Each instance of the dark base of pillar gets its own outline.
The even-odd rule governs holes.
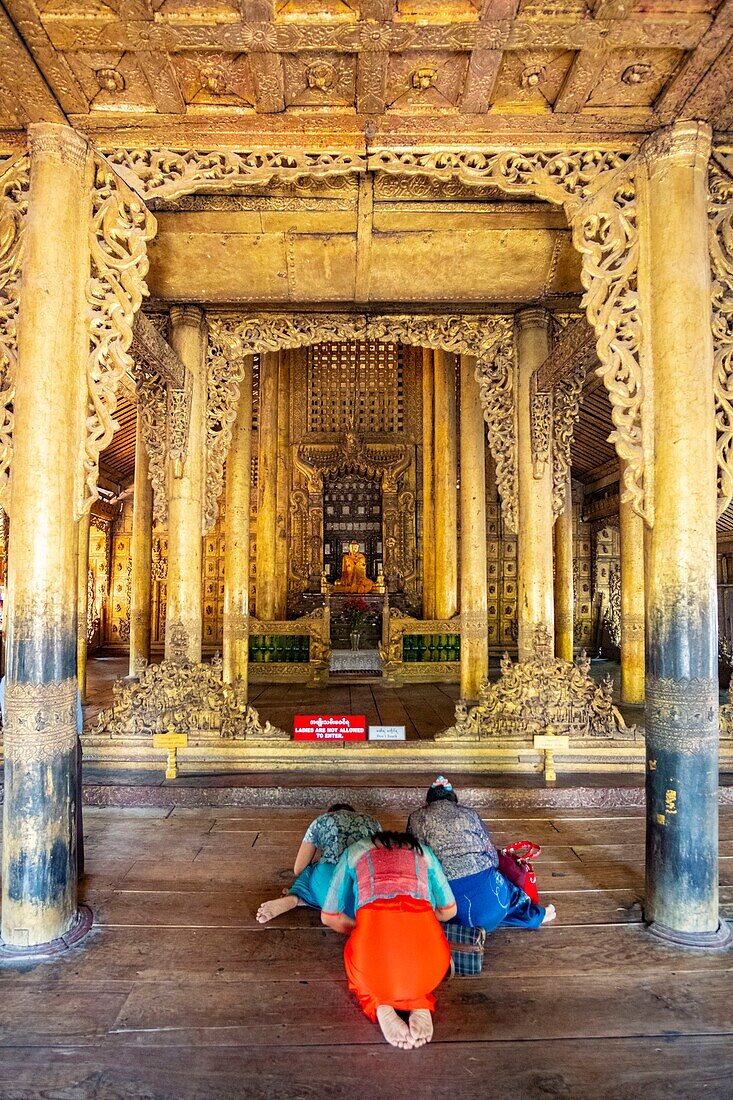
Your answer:
[[[0,960],[19,960],[36,958],[53,957],[61,954],[75,946],[86,937],[93,925],[93,912],[87,905],[80,905],[77,911],[77,917],[73,926],[64,936],[50,942],[25,948],[8,945],[0,939]]]
[[[725,921],[721,921],[716,932],[688,933],[672,929],[662,923],[654,922],[648,925],[648,930],[651,935],[663,941],[683,948],[713,950],[723,950],[733,945],[733,935],[729,926]]]

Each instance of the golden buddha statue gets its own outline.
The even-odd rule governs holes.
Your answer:
[[[342,566],[341,575],[333,587],[334,591],[343,592],[368,593],[374,588],[374,582],[369,579],[366,574],[366,559],[364,554],[360,551],[358,542],[352,541],[348,547],[348,552],[342,556]]]

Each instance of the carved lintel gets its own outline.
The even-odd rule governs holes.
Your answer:
[[[534,382],[537,392],[551,392],[563,381],[581,371],[586,372],[597,365],[596,335],[585,318],[581,317],[568,323],[557,336],[547,357],[535,372]]]
[[[352,150],[324,151],[254,149],[250,150],[220,149],[212,151],[135,148],[118,148],[107,152],[108,159],[122,176],[149,201],[166,201],[176,197],[192,193],[231,191],[246,187],[267,185],[274,180],[295,181],[305,177],[321,179],[358,174],[365,170],[365,159],[361,153]]]
[[[138,312],[134,320],[132,342],[130,348],[130,353],[136,365],[143,364],[147,371],[157,374],[173,387],[183,388],[185,376],[185,367],[178,356],[169,344],[158,331],[156,326],[143,312]]]

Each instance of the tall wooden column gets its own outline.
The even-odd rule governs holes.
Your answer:
[[[284,621],[287,617],[287,608],[289,553],[290,459],[290,398],[291,352],[286,350],[279,353],[278,376],[277,451],[277,508],[276,531],[276,591],[275,618]]]
[[[434,353],[434,447],[437,460],[434,464],[435,518],[435,616],[439,619],[451,618],[457,611],[457,437],[456,408],[456,369],[455,356],[436,349]]]
[[[653,136],[641,151],[645,171],[640,190],[640,225],[643,236],[640,287],[650,358],[654,374],[653,430],[654,454],[653,525],[650,532],[646,574],[647,626],[646,705],[647,796],[646,915],[658,936],[687,945],[717,945],[723,937],[718,908],[718,713],[716,555],[716,439],[713,393],[713,358],[707,212],[707,169],[711,143],[711,131],[705,123],[683,122]],[[684,233],[670,232],[673,225],[684,225]]]
[[[246,698],[249,648],[249,602],[250,534],[249,528],[251,483],[252,387],[252,356],[246,356],[244,362],[239,402],[226,469],[226,521],[224,583],[223,642],[223,676],[226,683],[241,681],[241,689]]]
[[[422,348],[422,392],[423,404],[422,427],[422,472],[423,502],[421,531],[423,572],[422,583],[422,599],[423,619],[435,619],[435,504],[434,489],[435,467],[434,433],[434,354],[431,349]]]
[[[153,488],[149,476],[149,459],[142,431],[142,412],[138,407],[136,430],[132,541],[131,545],[131,597],[129,675],[133,677],[138,675],[141,661],[148,663],[150,656],[152,585]]]
[[[206,402],[207,398],[206,379],[207,328],[204,312],[197,306],[174,306],[170,311],[171,325],[171,344],[184,364],[192,383],[186,454],[180,470],[171,465],[169,472],[169,531],[165,652],[167,658],[184,656],[194,662],[201,662],[202,631],[202,531],[205,484]]]
[[[78,522],[77,571],[77,672],[78,686],[82,702],[86,703],[87,671],[88,641],[87,628],[88,608],[89,539],[90,533],[90,512],[86,511]]]
[[[474,356],[460,355],[460,456],[461,478],[460,498],[461,506],[461,698],[467,700],[477,700],[481,683],[488,673],[487,558],[484,420],[475,373],[476,363]]]
[[[258,434],[259,439],[258,482],[259,493],[256,534],[256,613],[259,620],[268,621],[275,619],[277,604],[277,563],[276,546],[277,524],[277,482],[279,359],[279,353],[265,353],[260,356],[260,396]]]
[[[86,390],[86,363],[89,353],[85,291],[89,268],[89,189],[86,177],[87,143],[70,128],[48,124],[29,126],[30,182],[18,330],[18,359],[15,372],[12,537],[9,555],[5,753],[5,782],[2,888],[2,937],[7,945],[22,948],[42,944],[70,933],[77,921],[76,785],[77,615],[77,567],[78,525],[74,515],[76,464],[79,460]]]
[[[552,471],[549,450],[544,462],[539,462],[536,451],[536,432],[532,432],[533,408],[536,398],[532,391],[532,374],[547,356],[550,347],[549,316],[543,308],[527,308],[516,315],[517,370],[518,480],[519,513],[518,518],[518,642],[519,660],[525,660],[532,656],[538,628],[543,628],[554,643]]]
[[[629,503],[620,502],[620,553],[621,587],[620,627],[621,637],[621,701],[628,704],[643,704],[645,692],[645,614],[644,591],[644,523]],[[621,488],[623,489],[623,462],[621,468]]]
[[[569,661],[573,661],[574,649],[574,596],[573,573],[573,521],[571,475],[568,469],[563,512],[554,521],[554,610],[555,632],[555,651],[558,658]]]

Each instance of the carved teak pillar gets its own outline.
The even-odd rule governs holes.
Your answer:
[[[640,222],[643,243],[640,268],[640,294],[653,378],[653,429],[654,463],[653,514],[646,573],[647,627],[646,706],[647,878],[646,915],[658,935],[686,945],[713,946],[725,936],[718,909],[718,707],[716,565],[716,439],[713,396],[713,358],[707,214],[707,169],[712,135],[704,123],[681,123],[650,138],[641,153]]]
[[[555,645],[556,657],[572,662],[574,649],[574,598],[573,575],[573,519],[571,477],[568,469],[564,509],[556,518],[554,528],[554,593]]]
[[[259,620],[272,621],[276,616],[278,587],[277,578],[277,511],[278,395],[279,353],[265,353],[260,356],[260,396],[258,433],[259,439],[258,477],[259,503],[257,515],[256,542],[257,567],[256,576],[256,614]]]
[[[74,927],[77,915],[76,797],[77,601],[78,524],[75,519],[75,473],[81,450],[81,410],[86,399],[86,360],[89,354],[85,290],[89,272],[89,184],[86,178],[87,142],[67,127],[41,124],[29,126],[31,171],[20,310],[14,408],[13,533],[9,556],[5,751],[5,777],[2,897],[2,937],[7,945],[22,948],[58,939]]]
[[[435,507],[434,488],[435,466],[434,433],[434,374],[433,351],[425,347],[422,351],[422,388],[423,406],[422,429],[422,476],[423,500],[421,536],[422,540],[422,595],[423,617],[427,619],[435,619]]]
[[[456,372],[454,356],[442,351],[434,351],[434,443],[436,459],[434,469],[435,503],[435,614],[437,619],[449,619],[457,613],[457,441],[456,408]]]
[[[223,640],[223,674],[225,682],[232,683],[241,680],[243,692],[246,692],[248,669],[249,635],[249,603],[250,533],[249,526],[251,482],[252,356],[247,356],[244,361],[239,402],[226,469],[226,517]]]
[[[476,361],[472,356],[460,355],[461,407],[460,411],[461,519],[461,697],[466,700],[477,700],[482,679],[488,675],[487,561],[485,451],[484,436],[485,425],[475,373]]]
[[[200,663],[202,642],[202,536],[206,451],[206,367],[207,333],[205,315],[199,307],[186,305],[173,307],[171,311],[171,344],[183,363],[190,381],[190,411],[184,457],[182,464],[169,463],[169,533],[165,653],[167,658],[185,658]]]
[[[620,552],[621,586],[620,626],[621,640],[621,701],[628,704],[643,704],[645,692],[644,554],[644,522],[629,503],[620,502]],[[622,463],[620,485],[624,484]]]
[[[518,640],[519,660],[525,660],[532,656],[538,628],[546,632],[552,647],[554,638],[552,472],[550,453],[551,409],[547,403],[547,395],[532,393],[532,374],[549,353],[549,316],[543,308],[527,308],[516,315],[517,372],[518,480]]]
[[[152,587],[153,489],[149,476],[149,461],[143,433],[143,412],[138,408],[136,429],[132,540],[131,545],[131,598],[129,672],[130,677],[138,675],[140,663],[149,661],[150,653]]]

